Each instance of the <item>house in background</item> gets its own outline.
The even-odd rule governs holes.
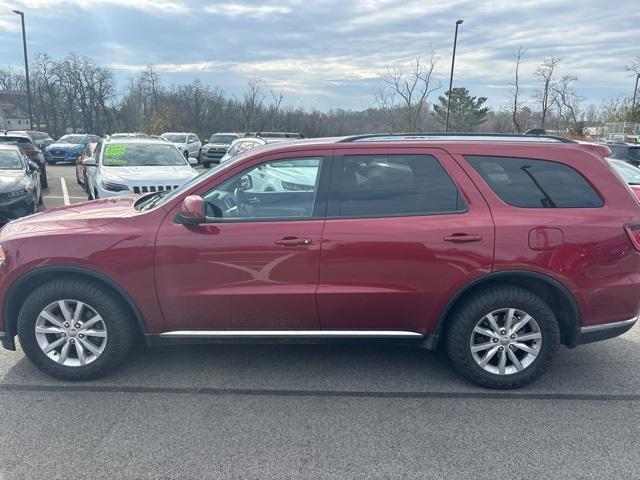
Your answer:
[[[14,104],[6,101],[0,101],[0,129],[13,130],[27,130],[31,129],[28,116],[27,114]]]

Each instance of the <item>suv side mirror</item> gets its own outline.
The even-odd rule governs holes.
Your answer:
[[[187,160],[190,165],[196,165],[198,164],[198,160],[197,158],[189,157],[187,155]]]
[[[180,223],[187,225],[197,225],[205,223],[206,219],[204,199],[198,195],[190,195],[183,200],[179,216]]]
[[[97,165],[96,159],[92,157],[83,160],[83,165],[86,167],[96,167]]]
[[[30,160],[28,162],[28,167],[30,172],[35,172],[40,170],[40,166],[37,163]]]

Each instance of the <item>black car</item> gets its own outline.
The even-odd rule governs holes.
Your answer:
[[[29,135],[25,133],[15,134],[6,131],[0,134],[0,145],[5,144],[18,146],[27,157],[38,165],[40,176],[40,184],[42,188],[48,188],[48,182],[46,170],[46,162],[43,154],[34,144]]]
[[[609,157],[615,159],[622,160],[636,167],[640,166],[640,144],[617,144],[613,143],[606,145],[611,149],[612,153]]]
[[[8,221],[34,213],[42,202],[42,192],[40,184],[40,170],[38,165],[27,157],[19,147],[11,145],[0,145],[0,224]]]

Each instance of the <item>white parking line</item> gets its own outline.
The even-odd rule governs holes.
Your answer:
[[[61,177],[61,183],[63,194],[64,203],[65,205],[69,205],[70,203],[70,201],[66,184],[64,177]]]

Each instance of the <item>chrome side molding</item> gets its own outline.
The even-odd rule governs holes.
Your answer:
[[[161,333],[158,337],[169,338],[250,338],[254,337],[265,338],[414,338],[418,339],[424,337],[421,333],[409,331],[382,330],[378,331],[370,330],[273,330],[179,330]]]
[[[595,332],[612,329],[623,328],[635,324],[639,317],[633,317],[633,318],[626,320],[621,321],[595,325],[583,327],[581,329],[581,333],[588,333]]]

